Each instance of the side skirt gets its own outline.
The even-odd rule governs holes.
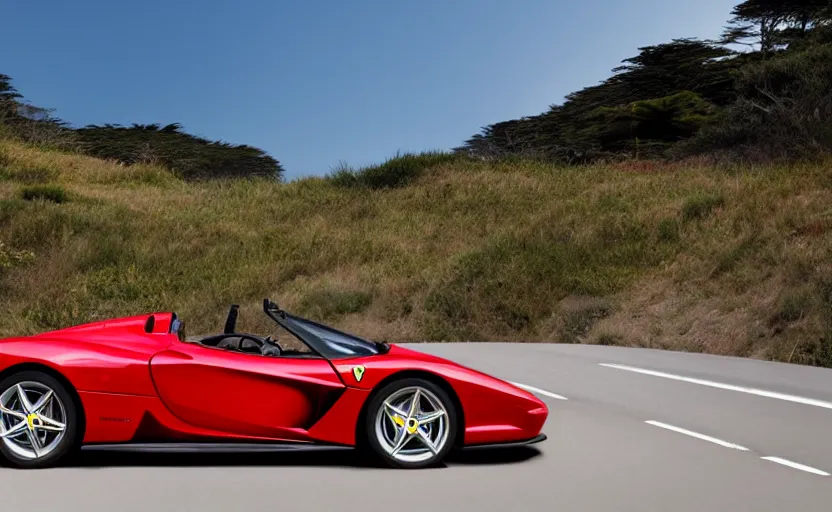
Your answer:
[[[300,442],[270,443],[200,443],[166,442],[164,443],[135,443],[113,444],[90,444],[80,447],[84,451],[128,452],[149,453],[257,453],[288,452],[331,451],[353,450],[353,447],[347,446]]]

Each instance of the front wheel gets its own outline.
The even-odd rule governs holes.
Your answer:
[[[40,468],[52,466],[73,450],[76,441],[77,415],[73,401],[67,390],[58,380],[47,374],[37,371],[23,371],[5,378],[0,384],[0,451],[8,463],[19,468]]]
[[[418,378],[406,378],[389,383],[376,393],[368,406],[365,429],[367,444],[374,454],[390,467],[410,469],[429,467],[442,462],[452,448],[458,428],[457,415],[453,402],[443,389],[430,381]]]

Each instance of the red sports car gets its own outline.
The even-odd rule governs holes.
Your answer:
[[[236,332],[238,306],[232,306],[223,333],[198,339],[186,338],[182,320],[170,312],[114,319],[31,336],[0,340],[0,452],[13,467],[30,468],[52,466],[81,446],[108,445],[118,447],[202,447],[220,444],[257,444],[261,448],[336,446],[360,448],[388,467],[419,468],[440,463],[453,448],[536,443],[547,438],[540,432],[549,412],[545,404],[533,395],[509,383],[435,356],[384,343],[372,342],[290,314],[266,298],[263,312],[298,341],[294,350],[272,338]]]

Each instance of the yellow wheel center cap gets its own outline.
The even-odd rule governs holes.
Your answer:
[[[419,423],[416,419],[412,418],[408,420],[407,427],[407,432],[410,434],[414,434],[418,429]]]
[[[36,426],[40,426],[40,420],[37,414],[30,414],[26,416],[27,427],[28,425],[29,430],[34,430]]]

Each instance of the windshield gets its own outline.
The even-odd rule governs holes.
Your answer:
[[[281,309],[268,299],[264,299],[264,312],[280,326],[297,338],[319,356],[331,360],[373,355],[389,352],[390,344],[369,341],[337,330],[313,321],[291,315]]]
[[[325,353],[326,357],[335,358],[362,356],[377,354],[378,352],[376,345],[371,342],[352,335],[347,334],[311,321],[297,317],[286,315],[291,319],[292,323],[306,331],[320,340],[325,346],[320,351]]]

